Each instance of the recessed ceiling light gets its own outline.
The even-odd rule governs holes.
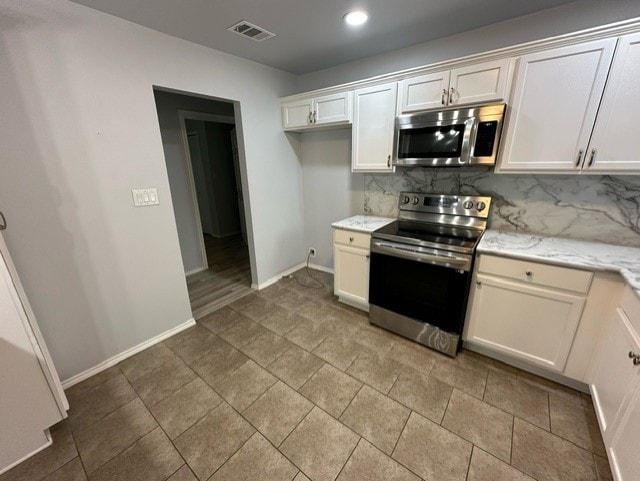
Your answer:
[[[369,18],[369,14],[365,11],[361,10],[355,10],[357,11],[352,11],[346,14],[343,19],[345,23],[351,26],[359,26],[367,22]]]

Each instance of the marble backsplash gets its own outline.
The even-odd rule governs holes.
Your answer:
[[[487,195],[492,197],[489,228],[505,232],[516,232],[556,236],[640,247],[640,176],[521,175],[505,174],[496,174],[483,168],[441,169],[415,168],[411,169],[399,168],[395,174],[365,174],[364,197],[364,206],[366,214],[394,217],[398,215],[398,196],[401,191],[450,194]]]

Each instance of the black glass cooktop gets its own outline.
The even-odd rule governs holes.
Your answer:
[[[437,244],[446,248],[446,246],[468,250],[472,250],[481,235],[481,231],[469,228],[404,220],[398,220],[374,231],[373,237],[390,239],[392,236],[396,242],[403,242]]]

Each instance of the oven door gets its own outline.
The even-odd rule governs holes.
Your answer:
[[[460,166],[468,163],[471,153],[471,141],[476,119],[471,118],[457,120],[439,120],[431,122],[397,123],[394,140],[395,150],[394,165],[405,166]]]
[[[471,276],[470,259],[464,265],[449,261],[443,263],[433,259],[427,253],[425,258],[412,258],[412,254],[401,249],[391,250],[376,245],[376,240],[372,239],[369,297],[371,322],[392,331],[450,355],[455,356],[459,347],[465,316]]]

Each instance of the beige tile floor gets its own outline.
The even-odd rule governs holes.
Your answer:
[[[197,325],[69,389],[70,417],[53,429],[54,445],[0,477],[0,481],[108,481],[264,480],[268,481],[427,480],[431,481],[574,480],[612,480],[590,397],[465,350],[453,360],[370,325],[365,314],[337,303],[331,294],[331,276],[313,271],[327,286],[323,289],[309,289],[290,278],[241,299],[201,319]],[[295,275],[302,281],[307,280],[304,270]]]

